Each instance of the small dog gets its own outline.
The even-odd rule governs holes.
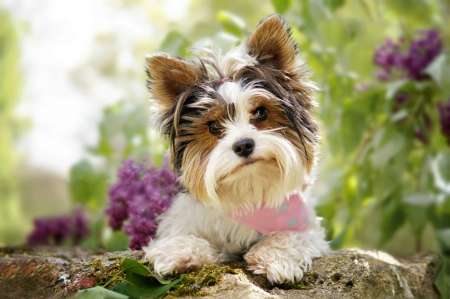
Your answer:
[[[329,253],[329,246],[314,210],[305,204],[302,194],[311,182],[311,173],[317,159],[318,125],[313,115],[316,104],[312,97],[317,87],[307,79],[309,72],[298,58],[298,50],[290,35],[290,29],[279,15],[271,15],[263,19],[245,43],[224,55],[208,50],[201,50],[197,59],[186,60],[159,53],[147,57],[148,86],[152,94],[155,124],[170,141],[172,163],[175,171],[182,170],[181,180],[185,190],[177,196],[169,210],[160,216],[156,238],[145,248],[146,258],[154,264],[155,272],[161,275],[185,272],[205,265],[234,261],[243,257],[253,273],[266,275],[271,283],[298,282],[313,263],[311,259]]]

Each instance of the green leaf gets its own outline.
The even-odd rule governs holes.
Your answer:
[[[144,297],[157,298],[167,293],[168,291],[185,277],[185,273],[178,278],[166,284],[161,284],[157,281],[152,280],[149,278],[133,273],[129,279],[127,275],[127,292],[132,296],[137,298]]]
[[[450,227],[443,229],[439,229],[436,231],[437,237],[438,240],[441,246],[443,252],[448,255],[450,254]]]
[[[166,36],[161,45],[160,50],[160,51],[179,56],[183,57],[187,55],[188,49],[190,45],[189,41],[181,34],[180,33],[175,31],[170,31]]]
[[[314,19],[317,20],[329,19],[331,18],[331,14],[328,8],[324,3],[324,0],[308,0],[309,4],[309,12]]]
[[[128,258],[127,258],[122,262],[122,266],[126,274],[127,278],[133,274],[137,274],[146,277],[152,275],[152,273],[149,269],[139,262],[135,260]]]
[[[370,158],[372,164],[374,168],[378,169],[382,169],[386,167],[387,163],[396,155],[401,152],[406,144],[406,140],[404,136],[399,133],[395,133],[390,141],[385,144],[380,148],[374,149],[374,151]]]
[[[403,199],[403,207],[407,218],[411,226],[416,237],[420,237],[426,224],[428,221],[429,212],[431,208],[435,198],[435,196],[428,194],[413,194],[408,196]]]
[[[442,53],[431,62],[429,66],[426,68],[425,72],[430,75],[443,90],[448,93],[450,92],[450,59],[446,53]]]
[[[450,183],[450,154],[448,153],[440,153],[436,159],[437,167],[438,170],[442,178],[447,184]]]
[[[119,251],[125,251],[128,249],[128,245],[130,237],[126,235],[124,231],[113,231],[110,237],[105,241],[104,245],[106,250],[110,252]]]
[[[348,105],[344,105],[342,112],[341,124],[338,128],[338,134],[333,134],[334,136],[330,139],[334,141],[336,147],[341,147],[347,156],[357,148],[358,144],[360,144],[364,131],[365,125],[367,118],[361,112],[354,109]],[[355,126],[356,123],[359,126]]]
[[[247,28],[246,24],[244,20],[238,16],[232,13],[225,11],[219,11],[217,14],[217,20],[222,23],[223,28],[227,31],[227,32],[239,37],[244,36],[247,32],[246,33]]]
[[[158,280],[159,283],[163,284],[167,284],[172,282],[172,278],[167,280],[157,275],[154,275],[149,269],[139,262],[132,259],[127,258],[123,261],[122,266],[124,269],[127,276],[134,274],[140,275],[146,277],[151,276]]]
[[[240,40],[239,38],[234,35],[231,34],[223,31],[220,31],[214,34],[212,44],[213,42],[214,46],[219,48],[223,50],[229,50],[233,48],[237,45]]]
[[[450,258],[446,257],[443,257],[443,265],[434,282],[435,285],[439,292],[441,297],[439,298],[450,298]]]
[[[347,239],[348,240],[353,235],[353,231],[351,225],[351,218],[348,218],[344,227],[339,233],[331,242],[330,246],[335,250],[341,248]]]
[[[116,284],[113,288],[112,290],[115,292],[125,295],[129,295],[126,290],[127,284],[126,282],[123,282]]]
[[[80,299],[127,299],[130,297],[104,288],[99,286],[96,287],[95,287],[83,290],[79,290],[77,294],[77,298]]]
[[[333,11],[341,7],[345,4],[345,0],[324,0],[324,4],[328,6]]]
[[[392,99],[406,84],[410,81],[403,79],[395,81],[392,81],[394,82],[388,84],[386,90],[386,98],[388,99]]]
[[[93,170],[90,164],[87,160],[83,160],[72,167],[70,171],[70,177],[69,186],[72,202],[87,205],[92,209],[96,209],[104,206],[107,193],[107,183],[108,176],[104,173],[98,173]]]
[[[398,111],[391,116],[391,121],[393,122],[397,122],[407,118],[408,116],[408,111],[404,109]]]
[[[284,14],[289,8],[292,5],[293,1],[294,0],[271,0],[271,2],[276,12],[280,14]]]
[[[392,201],[388,202],[387,206],[383,208],[381,227],[382,236],[379,242],[379,248],[385,245],[405,222],[405,215],[398,202]]]
[[[445,231],[450,228],[450,195],[443,194],[439,194],[435,203],[434,208],[430,214],[430,218],[433,223],[435,228],[437,231],[437,235],[438,239],[441,243],[443,250],[447,248],[450,257],[450,244],[447,245],[446,239],[441,237],[446,236]],[[438,232],[442,230],[439,234]],[[450,239],[450,235],[448,235]]]

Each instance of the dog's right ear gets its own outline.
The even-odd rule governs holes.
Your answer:
[[[151,93],[154,100],[153,109],[155,111],[154,120],[156,124],[163,134],[169,134],[171,125],[179,98],[181,94],[191,87],[199,83],[203,73],[202,69],[192,63],[176,57],[161,53],[157,53],[146,57],[146,71],[148,75],[148,81],[147,86]]]

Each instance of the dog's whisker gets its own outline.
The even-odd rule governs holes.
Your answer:
[[[288,127],[277,127],[279,128],[275,128],[264,130],[264,132],[274,132],[284,130]]]

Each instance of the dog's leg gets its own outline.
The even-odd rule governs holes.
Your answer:
[[[211,230],[214,222],[217,222],[220,217],[214,210],[208,209],[204,205],[192,200],[188,194],[184,193],[180,193],[174,201],[168,211],[161,215],[159,219],[157,238],[150,241],[148,247],[143,248],[146,254],[145,259],[153,263],[155,272],[160,275],[182,273],[200,268],[205,264],[213,264],[225,261],[229,257],[224,253],[218,251],[221,246],[213,245],[212,241],[217,233]]]
[[[199,269],[204,265],[218,263],[220,260],[220,254],[205,239],[199,238],[193,235],[186,235],[188,236],[167,237],[151,241],[148,247],[143,248],[146,254],[145,260],[146,259],[153,263],[155,272],[159,275],[182,273],[192,270]]]
[[[309,229],[303,232],[286,231],[278,232],[273,232],[251,248],[244,256],[249,266],[248,268],[256,274],[263,274],[267,276],[268,280],[272,283],[294,282],[302,279],[305,272],[309,271],[312,263],[312,259],[323,255],[329,252],[329,243],[325,241],[323,229],[319,228]]]

